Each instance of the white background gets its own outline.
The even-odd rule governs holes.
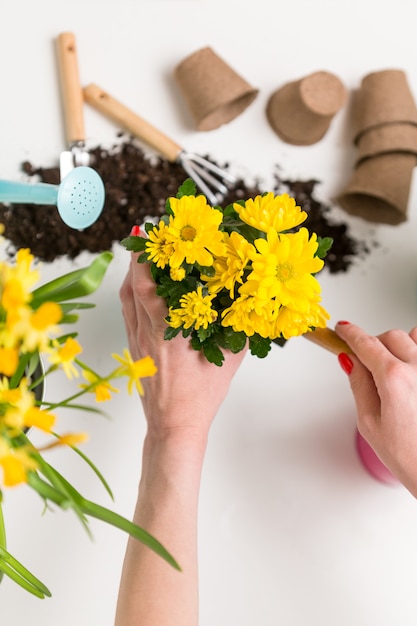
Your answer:
[[[351,0],[348,4],[331,1],[169,0],[16,0],[2,4],[0,27],[1,72],[0,177],[18,180],[23,159],[42,166],[55,165],[65,145],[53,40],[65,29],[76,33],[82,83],[96,82],[187,148],[233,163],[242,173],[263,177],[266,187],[276,164],[290,178],[316,178],[321,182],[316,191],[325,202],[335,197],[350,177],[354,156],[349,100],[321,142],[306,148],[290,146],[278,139],[267,123],[265,109],[270,94],[282,84],[320,69],[336,73],[352,94],[365,74],[379,69],[405,69],[412,89],[417,95],[415,3],[411,0]],[[201,626],[335,626],[416,626],[417,507],[405,488],[382,485],[365,472],[354,448],[355,412],[347,381],[334,356],[300,337],[262,360],[248,356],[212,429],[202,483],[200,529]],[[111,626],[126,538],[120,531],[92,522],[92,542],[71,513],[43,511],[39,498],[24,487],[6,491],[4,507],[10,550],[51,587],[53,599],[38,600],[5,579],[0,587],[0,622],[2,626]],[[417,189],[412,185],[408,221],[400,226],[371,225],[336,208],[334,216],[349,222],[354,238],[376,240],[380,245],[345,274],[322,273],[323,302],[333,319],[351,319],[375,334],[393,326],[409,330],[417,320]],[[88,497],[131,517],[136,495],[144,421],[138,399],[122,391],[108,408],[111,419],[66,413],[59,417],[62,429],[88,429],[91,438],[84,449],[106,476],[116,496],[112,504],[86,466],[67,451],[51,452],[50,459]],[[172,78],[173,67],[188,54],[208,44],[261,92],[253,104],[230,124],[209,133],[196,132]],[[86,361],[96,367],[111,368],[110,353],[121,352],[126,343],[117,294],[128,263],[128,254],[116,244],[115,259],[97,295],[97,309],[83,313],[79,331]],[[86,106],[87,136],[92,145],[112,143],[118,128]],[[43,266],[44,280],[91,260],[85,253],[72,263],[64,259]],[[70,384],[59,380],[48,388],[52,398]]]

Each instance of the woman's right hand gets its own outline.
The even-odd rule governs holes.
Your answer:
[[[417,498],[417,327],[413,328],[410,333],[400,330],[391,330],[376,337],[368,335],[358,326],[345,322],[339,322],[336,326],[336,332],[350,347],[353,354],[339,356],[339,360],[344,370],[348,374],[357,409],[359,431],[381,460]]]

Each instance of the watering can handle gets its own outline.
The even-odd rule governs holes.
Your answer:
[[[183,150],[179,145],[153,126],[95,84],[90,84],[83,89],[83,92],[85,101],[143,141],[151,147],[160,153],[170,161],[175,162]]]
[[[74,33],[68,32],[62,32],[56,39],[56,46],[61,89],[63,107],[65,118],[66,135],[70,148],[75,144],[85,142],[85,133],[83,111],[83,107],[84,101],[79,76],[79,72],[77,58],[77,51]]]
[[[317,328],[304,334],[303,337],[337,355],[341,353],[347,353],[351,355],[352,351],[348,345],[331,329],[326,327],[327,328]]]

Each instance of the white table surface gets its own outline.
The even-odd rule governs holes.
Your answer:
[[[289,178],[318,178],[317,194],[326,202],[340,191],[350,175],[354,156],[349,102],[335,118],[324,140],[310,147],[294,147],[280,141],[266,122],[265,107],[270,94],[284,83],[321,69],[337,73],[351,93],[368,72],[392,67],[406,70],[411,88],[417,95],[417,66],[415,60],[415,3],[411,0],[352,0],[346,4],[329,0],[278,2],[267,0],[72,0],[2,2],[0,37],[1,62],[0,177],[18,179],[23,159],[43,166],[54,165],[65,145],[53,45],[54,38],[65,29],[76,33],[82,83],[97,82],[187,148],[232,162],[243,172],[268,179],[277,163]],[[247,356],[212,430],[202,484],[200,531],[201,626],[369,626],[416,626],[417,506],[405,488],[385,486],[368,475],[360,463],[354,449],[355,411],[347,380],[333,356],[300,337],[262,360]],[[95,540],[91,542],[72,513],[44,512],[38,497],[24,487],[4,492],[9,549],[52,588],[53,598],[40,601],[6,580],[0,585],[0,622],[2,626],[112,626],[126,536],[98,522],[91,524]],[[400,226],[372,225],[335,209],[335,216],[349,223],[354,238],[376,240],[380,245],[343,274],[322,273],[323,301],[334,322],[342,318],[356,321],[374,334],[393,326],[409,330],[417,320],[417,187],[411,186],[408,221]],[[77,414],[60,416],[60,425],[91,432],[85,450],[104,473],[116,496],[112,504],[87,468],[65,450],[52,452],[51,459],[86,495],[130,518],[135,500],[145,422],[137,399],[122,391],[110,404],[111,420]],[[260,91],[254,103],[232,123],[207,133],[195,131],[172,80],[172,69],[183,57],[208,44]],[[97,309],[83,313],[79,336],[91,365],[106,365],[112,352],[120,352],[126,344],[117,292],[128,263],[128,254],[116,244],[115,258],[97,295]],[[86,128],[90,144],[113,142],[117,127],[86,107]],[[87,252],[73,262],[63,259],[42,266],[44,280],[91,260]]]

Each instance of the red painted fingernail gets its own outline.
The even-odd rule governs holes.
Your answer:
[[[353,367],[353,363],[348,354],[342,352],[342,353],[338,354],[338,360],[341,367],[346,374],[349,375],[351,374]]]
[[[339,321],[338,320],[338,325],[349,325],[350,323],[350,322],[343,320]]]
[[[141,235],[141,231],[140,226],[136,225],[134,225],[131,230],[130,236],[139,236]]]

